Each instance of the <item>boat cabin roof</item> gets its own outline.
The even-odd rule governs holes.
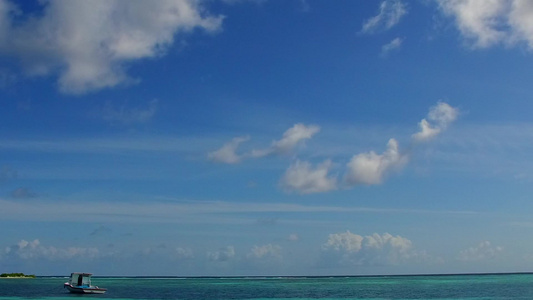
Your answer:
[[[73,278],[83,277],[87,278],[91,278],[92,274],[90,273],[74,272],[72,272],[70,277]]]
[[[74,272],[70,274],[73,275],[77,275],[88,276],[92,276],[92,273],[86,273],[78,272]]]

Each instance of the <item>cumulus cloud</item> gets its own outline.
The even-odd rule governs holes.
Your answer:
[[[457,119],[459,112],[457,108],[453,108],[448,104],[444,102],[438,102],[437,105],[431,108],[428,114],[427,119],[422,119],[420,123],[419,122],[420,131],[416,133],[412,136],[414,140],[419,141],[423,141],[428,140],[436,136],[441,132],[447,128],[449,124]]]
[[[63,93],[78,94],[137,81],[126,73],[125,64],[137,60],[162,56],[180,34],[191,32],[196,28],[209,32],[213,32],[220,29],[223,18],[219,16],[211,16],[205,12],[200,0],[165,0],[161,1],[127,0],[105,0],[83,1],[57,0],[42,1],[42,13],[26,18],[19,18],[22,13],[10,0],[0,0],[0,53],[18,59],[28,75],[58,75],[58,86]],[[13,19],[18,13],[17,20]]]
[[[386,43],[383,47],[382,45],[381,55],[383,56],[386,56],[392,51],[396,50],[400,48],[403,42],[403,39],[397,37],[387,44]]]
[[[229,142],[225,144],[219,149],[215,151],[208,153],[208,159],[212,161],[221,163],[234,164],[240,162],[243,156],[236,153],[237,150],[240,144],[250,139],[247,137],[236,137]]]
[[[438,0],[439,7],[444,14],[454,18],[457,27],[462,35],[471,43],[474,48],[486,48],[497,44],[514,45],[519,42],[525,42],[531,50],[533,47],[533,22],[531,21],[533,17],[533,3],[528,0],[487,0],[483,1],[473,0]]]
[[[399,144],[396,139],[392,138],[388,141],[386,150],[381,154],[371,151],[353,155],[347,164],[341,185],[336,174],[330,174],[333,164],[329,159],[315,166],[310,162],[297,159],[294,163],[291,164],[279,180],[279,186],[287,192],[294,192],[306,194],[326,192],[338,189],[340,186],[348,188],[358,185],[375,185],[381,183],[392,173],[401,171],[409,160],[409,151],[405,152],[400,151]],[[208,154],[208,159],[216,162],[229,163],[238,163],[244,158],[258,158],[273,154],[283,154],[292,150],[303,141],[311,138],[320,130],[320,126],[312,125],[308,126],[298,123],[286,131],[281,139],[273,141],[270,147],[260,150],[254,150],[248,153],[238,154],[236,152],[240,144],[249,139],[245,137],[236,138],[219,149]],[[444,102],[438,102],[435,106],[431,107],[427,116],[419,123],[420,131],[412,135],[414,141],[425,141],[436,136],[458,118],[459,110]]]
[[[271,146],[269,148],[257,150],[252,150],[251,157],[263,157],[272,154],[285,154],[289,152],[295,148],[298,144],[310,138],[314,135],[320,131],[320,127],[315,125],[311,125],[307,126],[301,123],[296,124],[285,132],[280,140],[273,141]]]
[[[367,20],[363,25],[361,32],[364,33],[373,33],[379,31],[387,30],[393,27],[400,21],[401,17],[405,15],[407,11],[406,5],[399,0],[386,0],[380,3],[379,14]]]
[[[350,185],[364,184],[369,185],[380,184],[388,174],[394,171],[399,170],[407,163],[408,157],[404,154],[400,153],[398,143],[395,139],[390,139],[387,145],[387,150],[382,154],[378,154],[373,151],[354,155],[347,165],[347,172],[345,176],[345,182]]]
[[[504,250],[501,246],[492,246],[489,241],[483,241],[476,246],[460,251],[458,259],[462,261],[480,261],[490,259],[496,256]]]
[[[38,239],[31,241],[21,240],[15,245],[6,247],[2,255],[9,259],[15,259],[30,260],[34,259],[59,260],[66,260],[81,257],[85,259],[96,258],[99,254],[99,250],[96,248],[82,248],[78,247],[58,248],[51,246],[43,246]]]
[[[345,231],[347,232],[341,233],[329,234],[328,240],[323,244],[322,249],[326,251],[340,251],[348,253],[356,253],[361,250],[362,246],[363,237],[357,234],[353,234],[349,231]]]
[[[351,186],[361,184],[371,185],[380,184],[390,173],[400,171],[407,163],[409,159],[408,153],[402,153],[399,149],[399,145],[397,140],[391,138],[387,144],[387,148],[382,154],[378,154],[373,151],[354,155],[347,165],[347,170],[344,179],[345,183]],[[416,141],[426,141],[436,136],[447,128],[451,123],[457,119],[459,112],[457,108],[455,108],[444,102],[438,102],[435,106],[431,107],[427,117],[419,123],[420,131],[411,136]]]
[[[208,252],[207,255],[208,260],[213,261],[223,262],[231,260],[235,255],[235,250],[233,246],[228,246],[224,248],[222,248],[217,251]]]
[[[154,99],[155,100],[151,100],[145,108],[135,107],[129,107],[125,104],[121,106],[117,107],[108,102],[104,107],[102,113],[102,118],[107,121],[112,122],[118,122],[123,124],[142,123],[147,122],[153,118],[157,111],[158,107],[158,100]]]
[[[279,259],[282,257],[281,254],[281,247],[278,245],[266,244],[268,245],[259,246],[255,245],[247,255],[248,258],[261,259]]]
[[[280,181],[281,187],[287,191],[294,191],[305,194],[324,192],[333,190],[337,188],[337,177],[328,175],[328,174],[332,164],[330,160],[328,160],[320,164],[314,169],[309,162],[298,160],[288,168]]]
[[[380,234],[375,233],[369,236],[363,236],[346,231],[347,232],[330,234],[327,241],[322,246],[323,259],[328,259],[330,263],[350,264],[351,265],[397,265],[412,260],[417,260],[424,256],[426,253],[414,251],[412,243],[409,239],[399,236],[394,236],[388,233]]]

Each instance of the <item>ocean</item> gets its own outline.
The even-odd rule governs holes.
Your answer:
[[[63,286],[68,277],[38,277],[34,279],[0,279],[0,300],[41,299],[51,300],[83,297],[91,299],[181,299],[185,300],[210,299],[257,299],[326,299],[330,300],[337,299],[533,299],[533,274],[480,274],[474,275],[386,276],[358,277],[305,277],[197,278],[117,277],[93,277],[93,285],[108,288],[107,293],[102,295],[80,295],[70,294]]]

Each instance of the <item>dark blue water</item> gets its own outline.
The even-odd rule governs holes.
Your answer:
[[[108,292],[103,295],[80,295],[70,294],[62,285],[68,278],[4,279],[0,279],[0,300],[29,299],[60,299],[81,297],[93,299],[182,299],[186,300],[201,299],[533,299],[533,274],[498,274],[496,275],[463,275],[417,276],[366,277],[270,278],[103,278],[93,277],[93,285],[108,288]]]

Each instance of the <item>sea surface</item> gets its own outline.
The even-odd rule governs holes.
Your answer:
[[[81,295],[71,294],[62,286],[68,279],[67,277],[40,277],[33,279],[0,279],[0,300],[39,299],[92,299],[177,299],[191,300],[202,299],[349,299],[533,299],[533,274],[487,274],[485,275],[452,275],[406,276],[344,277],[300,277],[204,278],[104,277],[93,277],[93,285],[108,288],[107,293],[102,295]]]

